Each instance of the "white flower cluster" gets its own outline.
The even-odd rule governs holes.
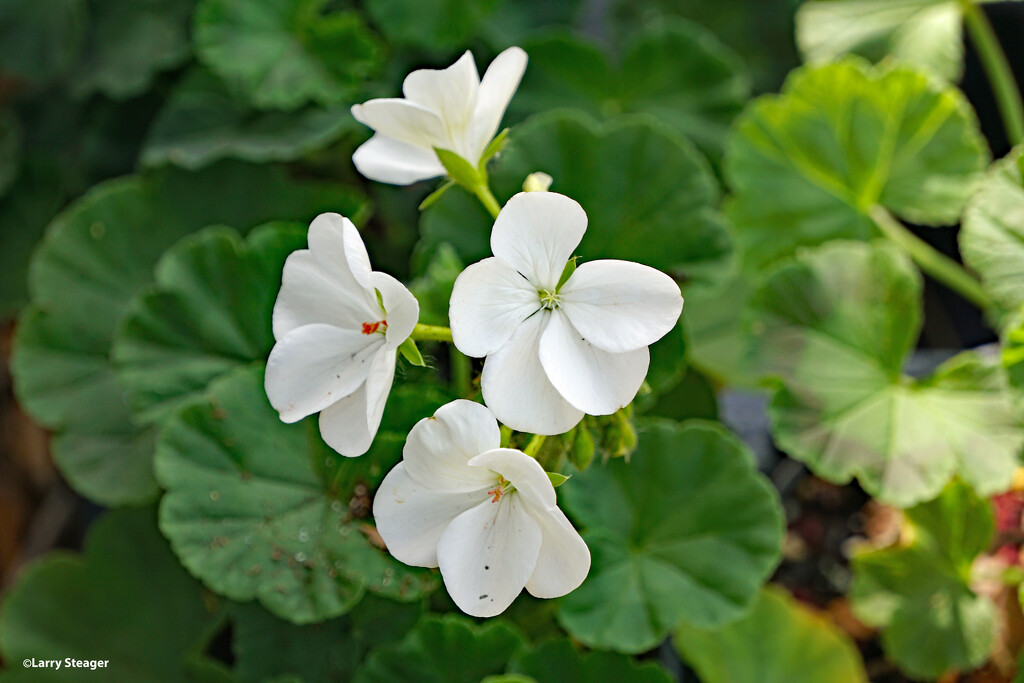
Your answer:
[[[684,305],[678,286],[669,276],[641,264],[614,260],[589,261],[576,268],[573,254],[584,236],[588,218],[578,202],[559,194],[537,190],[514,195],[496,217],[491,236],[492,257],[468,267],[456,280],[450,303],[451,333],[455,347],[467,356],[485,358],[481,380],[484,405],[457,399],[415,425],[407,438],[402,461],[384,478],[372,506],[377,528],[394,557],[410,565],[439,568],[449,593],[462,611],[475,616],[494,616],[505,610],[523,589],[538,597],[559,597],[577,588],[589,572],[591,553],[557,504],[554,487],[538,461],[518,450],[502,448],[498,421],[519,432],[553,436],[570,430],[586,415],[609,415],[632,402],[648,371],[650,345],[674,327]],[[412,293],[391,276],[373,271],[356,226],[337,214],[322,214],[311,223],[307,248],[289,255],[273,317],[275,344],[266,367],[266,393],[283,420],[290,423],[317,412],[324,441],[345,456],[358,456],[370,449],[393,381],[398,348],[413,332],[420,312]],[[402,185],[446,173],[434,149],[451,150],[475,166],[495,133],[526,66],[526,53],[513,47],[496,58],[481,81],[469,52],[447,69],[414,71],[403,83],[404,99],[377,99],[353,107],[353,115],[377,133],[353,155],[358,170],[371,179]]]

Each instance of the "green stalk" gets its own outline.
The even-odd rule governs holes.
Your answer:
[[[941,253],[913,234],[883,207],[877,205],[871,209],[871,217],[884,235],[903,249],[922,270],[983,310],[989,310],[994,307],[994,303],[977,279],[960,264]]]
[[[1016,145],[1024,141],[1024,103],[1009,63],[990,22],[982,9],[976,4],[975,0],[961,0],[961,6],[968,32],[988,77],[1001,114],[1010,144]]]
[[[410,337],[416,341],[434,341],[452,343],[453,340],[450,328],[442,326],[427,325],[421,323],[417,323]]]
[[[523,450],[524,453],[535,458],[546,440],[546,435],[534,435]]]
[[[471,371],[471,362],[469,358],[457,350],[453,344],[449,351],[451,385],[456,394],[460,397],[466,398],[472,393]]]
[[[473,188],[474,193],[493,218],[496,218],[501,208],[486,182],[482,182],[475,185]]]

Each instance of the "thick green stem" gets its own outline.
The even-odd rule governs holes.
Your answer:
[[[451,331],[448,327],[429,325],[417,323],[410,337],[416,341],[434,341],[452,343],[453,341]]]
[[[482,182],[474,185],[473,192],[478,198],[493,218],[496,218],[501,208],[486,182]]]
[[[968,32],[988,77],[999,108],[1010,143],[1014,145],[1024,142],[1024,104],[1010,65],[990,22],[982,9],[976,4],[975,0],[960,0]]]
[[[907,253],[922,270],[983,310],[992,308],[994,303],[977,279],[957,262],[942,254],[912,233],[884,208],[876,205],[871,211],[871,216],[882,233]]]
[[[546,440],[546,435],[534,435],[523,450],[524,453],[535,458]]]
[[[471,394],[472,390],[471,373],[472,369],[470,359],[456,349],[453,344],[449,351],[451,386],[458,396],[465,398]]]

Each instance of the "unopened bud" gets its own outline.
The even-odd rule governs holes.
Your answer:
[[[534,172],[529,175],[524,182],[523,189],[525,192],[548,191],[553,181],[552,177],[546,173],[542,172]]]

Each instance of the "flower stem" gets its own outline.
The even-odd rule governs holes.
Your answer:
[[[429,325],[417,323],[410,337],[416,341],[435,341],[452,343],[453,340],[450,328],[442,326]]]
[[[473,191],[474,193],[493,218],[496,218],[501,208],[486,182],[480,182],[474,186]]]
[[[505,425],[500,425],[500,438],[501,436],[500,445],[501,448],[507,448],[509,445],[511,437],[513,430]]]
[[[994,303],[977,279],[958,263],[941,253],[913,234],[883,207],[877,205],[871,209],[871,217],[884,235],[905,251],[922,270],[983,310],[992,308]]]
[[[1009,63],[990,22],[982,9],[976,4],[976,0],[960,0],[968,32],[988,77],[1001,114],[1010,144],[1015,146],[1024,140],[1024,103]]]
[[[533,435],[529,442],[523,450],[524,453],[532,457],[536,457],[546,439],[546,435]]]
[[[471,374],[471,362],[469,358],[460,352],[452,345],[449,350],[450,370],[450,382],[453,389],[458,396],[465,398],[469,396],[472,391]]]

